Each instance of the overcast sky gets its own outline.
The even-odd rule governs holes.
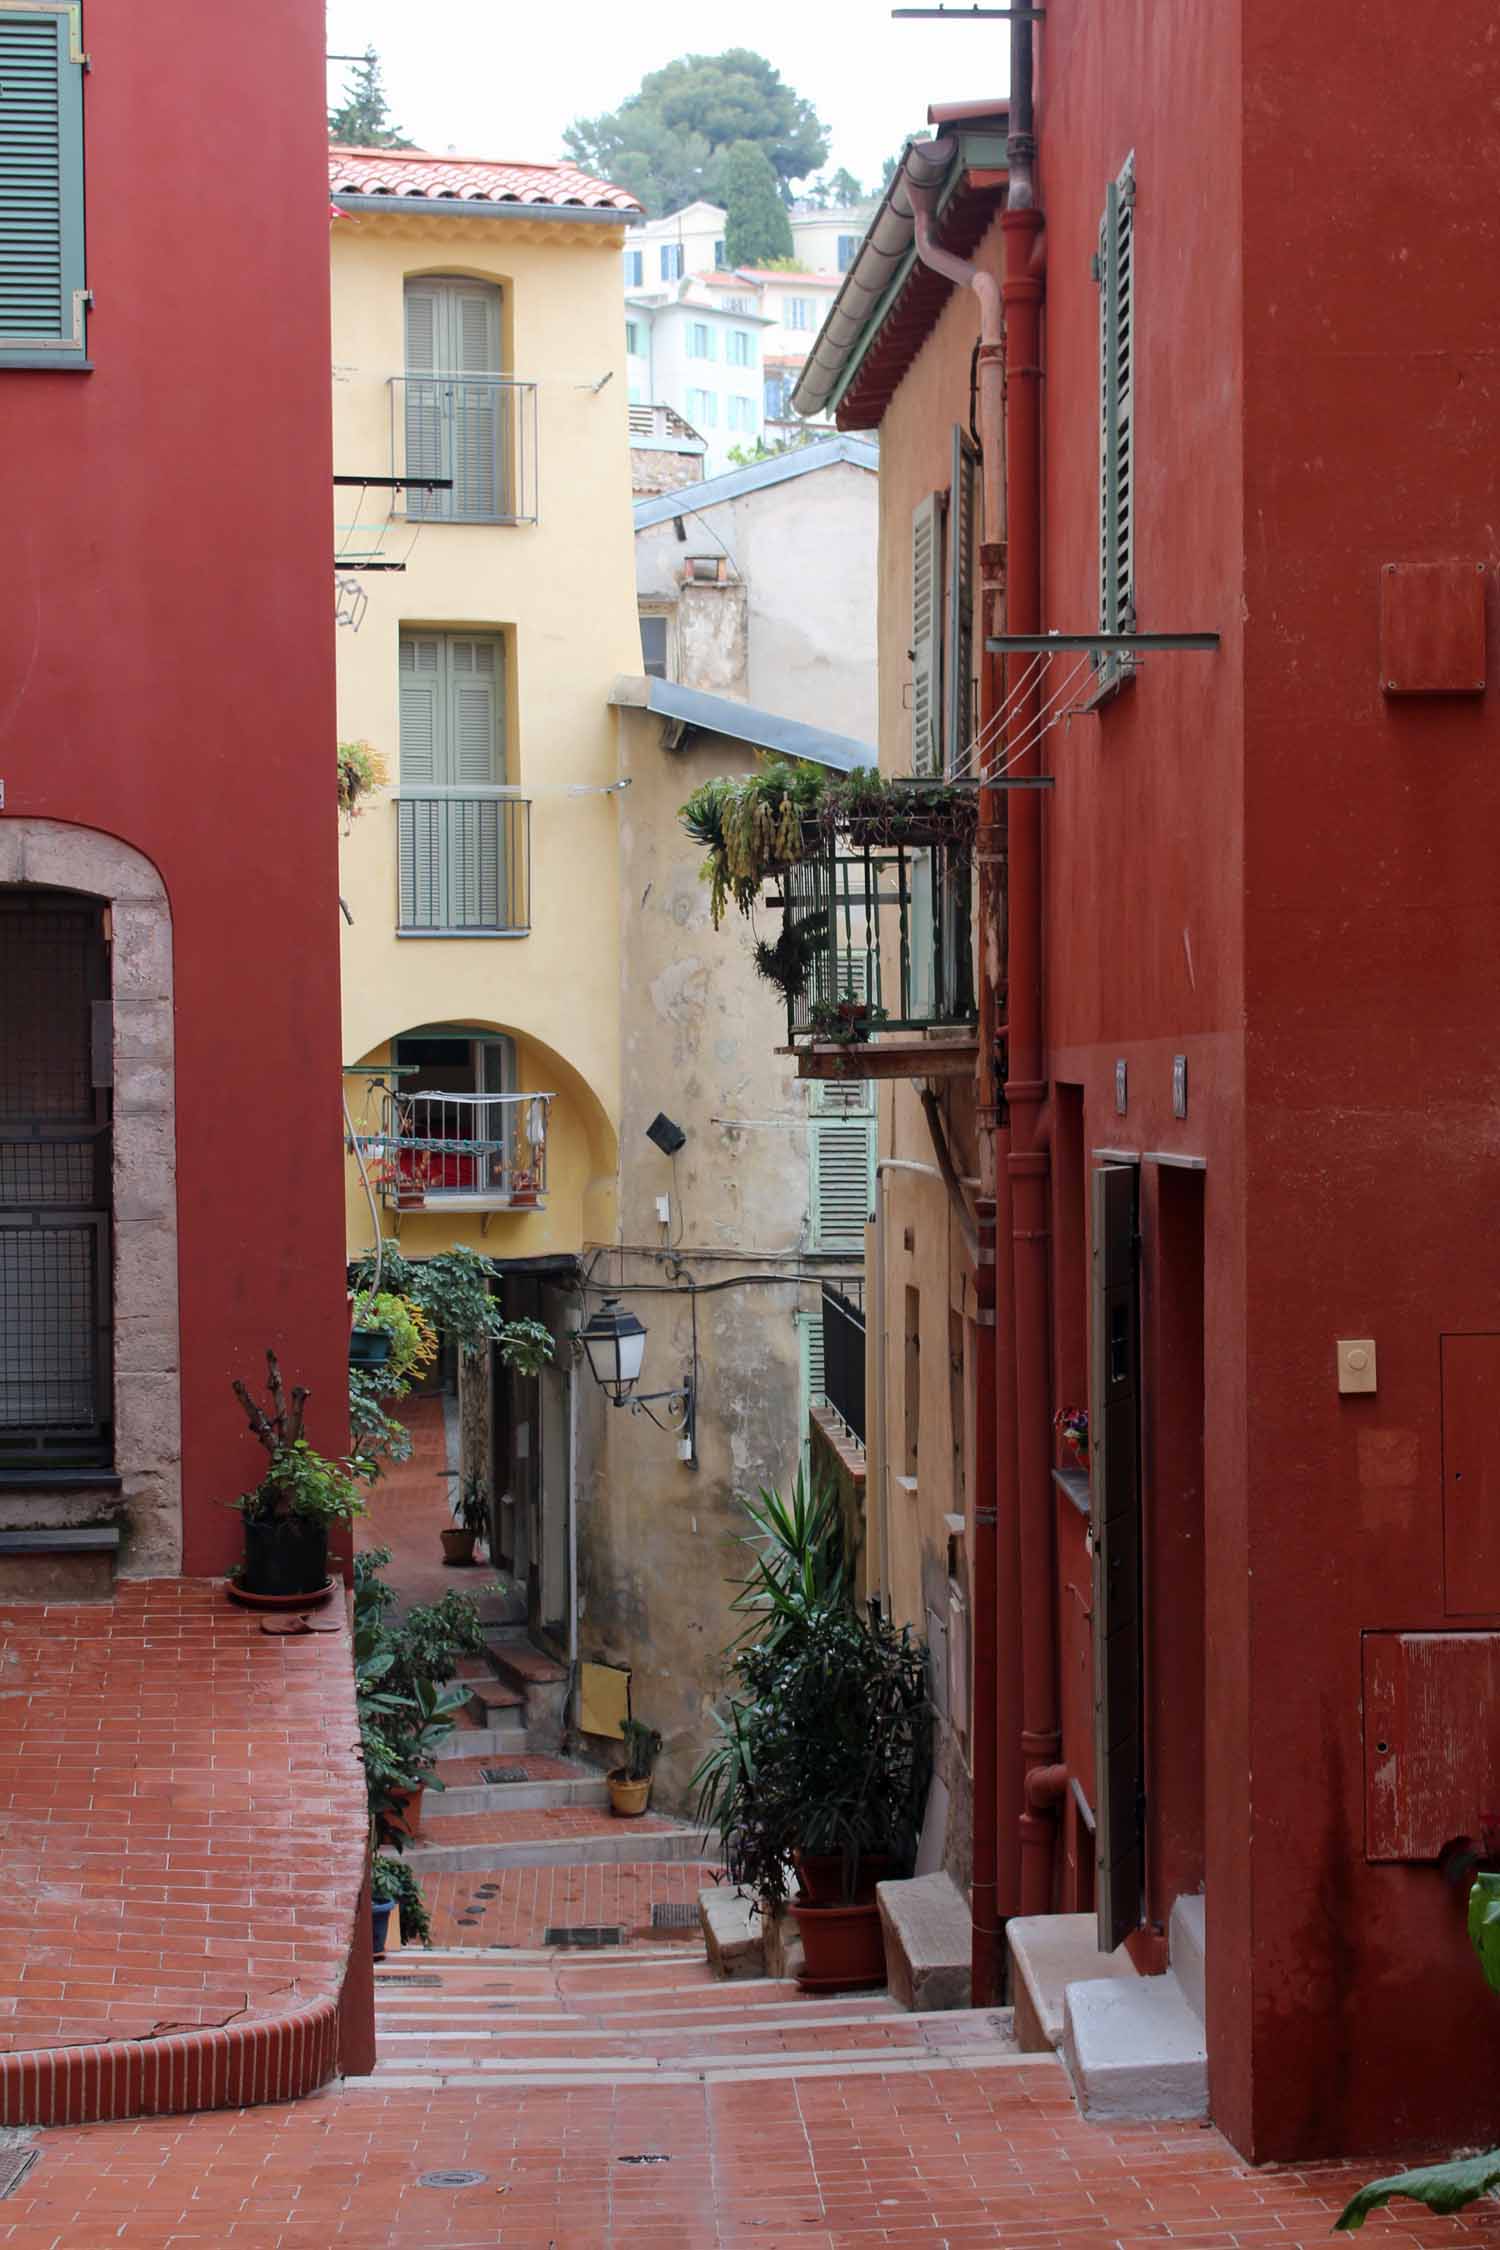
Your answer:
[[[831,165],[844,164],[867,184],[878,184],[883,159],[924,122],[927,103],[1001,95],[1007,84],[1008,26],[1004,23],[892,22],[890,0],[761,0],[744,12],[687,0],[554,0],[552,5],[491,0],[328,0],[328,48],[353,54],[372,43],[380,53],[394,120],[418,146],[470,156],[544,161],[563,154],[562,131],[573,118],[615,108],[646,73],[689,51],[714,53],[741,44],[762,52],[815,108],[831,132]],[[330,90],[338,94],[347,66],[329,65]]]

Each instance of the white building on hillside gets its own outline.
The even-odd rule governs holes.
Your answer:
[[[733,466],[730,456],[735,449],[755,450],[764,429],[763,332],[770,326],[751,291],[744,292],[744,309],[727,310],[717,292],[683,281],[666,297],[626,296],[627,381],[631,406],[667,406],[684,418],[705,442],[705,473],[712,477]]]
[[[852,264],[878,200],[874,199],[859,205],[819,208],[794,204],[789,214],[796,262],[815,273],[842,275]]]

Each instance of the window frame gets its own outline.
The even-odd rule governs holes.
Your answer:
[[[685,256],[684,245],[679,242],[664,242],[659,245],[659,277],[664,283],[682,279],[685,269]]]
[[[641,288],[644,284],[644,252],[640,249],[628,249],[624,252],[625,278],[627,288]]]
[[[57,331],[0,337],[0,368],[90,372],[86,319],[93,300],[87,284],[86,199],[83,80],[90,63],[82,42],[81,9],[76,0],[0,0],[0,21],[31,18],[51,25],[56,43],[58,110],[58,188],[57,217],[60,277]]]

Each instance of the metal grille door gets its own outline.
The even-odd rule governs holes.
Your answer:
[[[0,894],[0,1471],[98,1465],[110,1460],[110,1201],[108,960],[100,907],[67,894],[20,889]]]

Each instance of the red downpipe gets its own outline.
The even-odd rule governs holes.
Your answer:
[[[998,1526],[996,1251],[997,1000],[1002,961],[1000,864],[1003,846],[1000,791],[980,790],[976,847],[979,950],[977,1107],[980,1188],[977,1204],[979,1241],[975,1263],[976,1354],[973,1456],[973,1689],[970,1746],[973,1779],[971,1906],[971,2000],[978,2008],[995,2004],[1002,1990],[997,1855],[1001,1836],[1012,1834],[1022,1806],[999,1803],[999,1656],[994,1628],[999,1583]],[[1005,572],[1005,474],[1004,355],[1000,290],[995,276],[943,249],[933,234],[940,157],[957,146],[941,139],[923,149],[924,165],[934,168],[930,183],[907,179],[918,255],[925,264],[975,295],[980,315],[975,414],[982,458],[981,641],[991,631]],[[987,653],[980,666],[980,739],[987,741],[999,707],[1000,671]],[[993,745],[980,762],[986,770],[996,756]]]
[[[1059,1759],[1048,1339],[1049,1255],[1049,1156],[1040,1116],[1045,1102],[1042,954],[1041,791],[1020,790],[1011,794],[1009,813],[1008,1073],[1005,1091],[1010,1121],[1011,1258],[1014,1290],[1015,1511],[1019,1534],[1022,1683],[1021,1751],[1026,1780],[1020,1819],[1020,1912],[1028,1916],[1051,1911],[1056,1820],[1044,1788],[1032,1779]],[[1041,630],[1041,390],[1042,214],[1035,203],[1035,143],[1031,134],[1031,26],[1013,25],[1013,91],[1010,182],[1002,229],[1002,288],[1006,337],[1006,445],[1008,529],[1007,619],[1011,633]],[[1011,739],[1024,747],[1013,768],[1018,779],[1041,771],[1040,742],[1032,738],[1041,700],[1040,684],[1022,690],[1031,659],[1017,654],[1007,659],[1008,685],[1016,698]]]

